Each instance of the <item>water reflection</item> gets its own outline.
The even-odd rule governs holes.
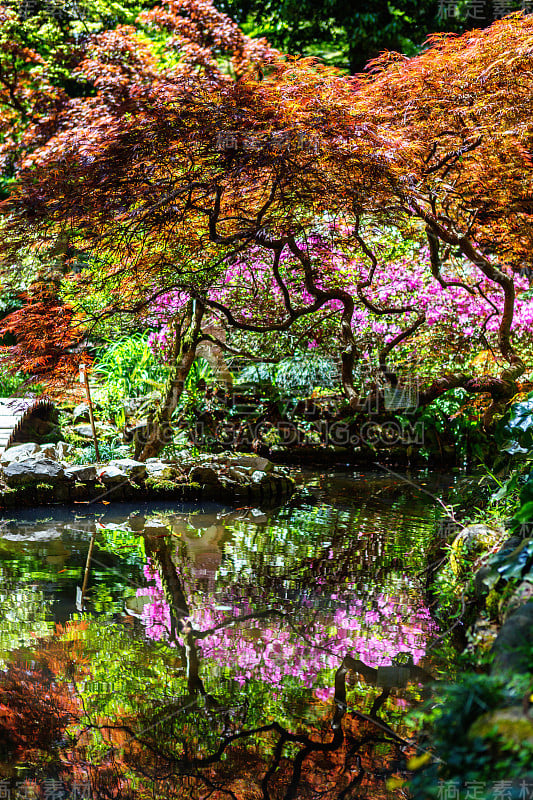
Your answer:
[[[59,797],[183,798],[325,798],[386,797],[386,778],[404,776],[411,747],[402,719],[406,708],[418,702],[433,667],[427,653],[435,631],[415,573],[422,568],[434,510],[427,497],[397,480],[347,475],[306,476],[308,495],[276,510],[148,506],[103,508],[101,513],[80,515],[47,509],[48,520],[39,519],[39,512],[3,522],[0,546],[3,680],[0,685],[0,731],[4,741],[0,780],[32,784],[36,797],[46,798],[46,781],[56,781]],[[89,567],[86,602],[81,613],[76,608],[76,587],[81,587],[91,535],[95,544]]]

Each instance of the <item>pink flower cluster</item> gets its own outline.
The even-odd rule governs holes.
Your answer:
[[[497,285],[487,280],[477,268],[467,262],[457,266],[454,274],[444,274],[445,280],[460,280],[472,287],[478,284],[482,294],[476,289],[473,295],[459,286],[444,288],[431,274],[429,249],[423,246],[406,256],[383,260],[375,270],[371,287],[363,289],[367,299],[379,307],[396,306],[412,306],[412,311],[399,314],[378,315],[369,310],[357,296],[357,284],[368,276],[368,261],[359,253],[350,255],[319,235],[310,236],[306,244],[315,268],[315,281],[319,288],[344,290],[354,298],[356,306],[351,326],[357,336],[371,336],[387,343],[417,317],[418,312],[425,312],[426,324],[422,330],[438,331],[449,339],[466,342],[481,331],[483,324],[489,336],[497,331],[503,308],[503,293]],[[272,273],[272,253],[258,247],[249,251],[246,256],[227,264],[222,273],[214,275],[207,297],[227,306],[239,320],[263,325],[282,320],[286,315],[283,294]],[[161,329],[151,337],[151,345],[164,354],[168,353],[169,339],[168,322],[186,300],[185,292],[175,291],[161,296],[154,302],[150,320]],[[283,251],[280,261],[280,268],[294,307],[311,305],[315,298],[305,287],[301,264],[289,251]],[[521,294],[530,287],[526,279],[515,275],[514,280],[517,292],[513,331],[517,339],[527,341],[533,324],[533,303]],[[310,319],[315,331],[308,343],[309,350],[317,347],[324,332],[316,328],[316,320]],[[330,300],[324,308],[330,312],[341,311],[342,303],[338,300]]]

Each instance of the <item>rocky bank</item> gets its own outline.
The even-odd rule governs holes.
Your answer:
[[[267,459],[246,454],[224,453],[213,455],[191,455],[190,451],[182,451],[173,460],[152,458],[142,463],[126,457],[111,460],[107,463],[72,464],[73,446],[65,442],[53,444],[27,443],[11,447],[0,456],[0,506],[6,508],[86,501],[140,501],[170,499],[178,501],[205,501],[267,503],[273,504],[287,498],[293,492],[294,484],[284,468],[276,467]]]

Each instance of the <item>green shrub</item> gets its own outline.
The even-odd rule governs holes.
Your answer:
[[[411,715],[410,721],[413,726],[422,727],[420,738],[421,749],[430,748],[434,757],[430,763],[417,771],[410,782],[409,787],[413,800],[428,800],[432,798],[453,797],[465,800],[469,797],[469,785],[478,782],[484,786],[484,792],[474,796],[486,800],[493,797],[490,786],[498,781],[523,778],[524,767],[531,755],[528,745],[509,748],[502,754],[491,736],[481,738],[470,733],[471,725],[487,712],[509,705],[521,703],[525,692],[530,686],[530,676],[519,676],[511,681],[500,677],[466,673],[461,675],[457,683],[436,685],[434,697]]]
[[[168,376],[169,368],[162,360],[155,355],[149,344],[149,332],[139,332],[115,341],[109,340],[97,355],[92,374],[101,385],[109,400],[121,400],[127,397],[140,397],[156,389],[162,389]]]
[[[528,457],[533,450],[533,393],[531,393],[526,400],[513,404],[498,423],[495,433],[500,449],[511,455]]]
[[[115,459],[125,458],[123,445],[112,445],[102,442],[98,442],[100,459],[103,463]],[[76,465],[91,464],[96,462],[96,454],[94,444],[89,446],[79,449],[74,459],[72,459],[72,463]]]
[[[7,367],[0,366],[0,397],[8,397],[31,391],[32,395],[38,395],[42,393],[44,387],[40,384],[30,384],[28,375],[21,372],[12,373]],[[25,385],[27,383],[27,389]]]
[[[334,390],[340,390],[338,369],[333,359],[324,356],[311,353],[299,353],[291,357],[284,359],[277,364],[259,363],[245,368],[239,375],[239,382],[244,383],[249,382],[263,384],[272,384],[285,391],[297,395],[310,395],[314,389],[318,387]]]
[[[471,459],[484,462],[491,451],[492,444],[483,427],[479,412],[467,406],[469,395],[464,389],[458,388],[438,398],[427,407],[417,410],[413,421],[424,426],[424,444],[423,453],[429,458],[433,453],[441,451],[442,447],[453,444],[456,454],[463,459]]]

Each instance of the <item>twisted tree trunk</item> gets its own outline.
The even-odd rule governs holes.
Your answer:
[[[147,428],[143,434],[136,439],[135,457],[144,462],[147,458],[157,456],[165,446],[171,441],[172,433],[171,418],[182,394],[186,380],[196,356],[196,349],[201,333],[201,324],[204,313],[204,307],[198,300],[189,300],[181,323],[176,320],[170,373],[165,386],[164,395],[159,406],[152,413],[149,417]]]

